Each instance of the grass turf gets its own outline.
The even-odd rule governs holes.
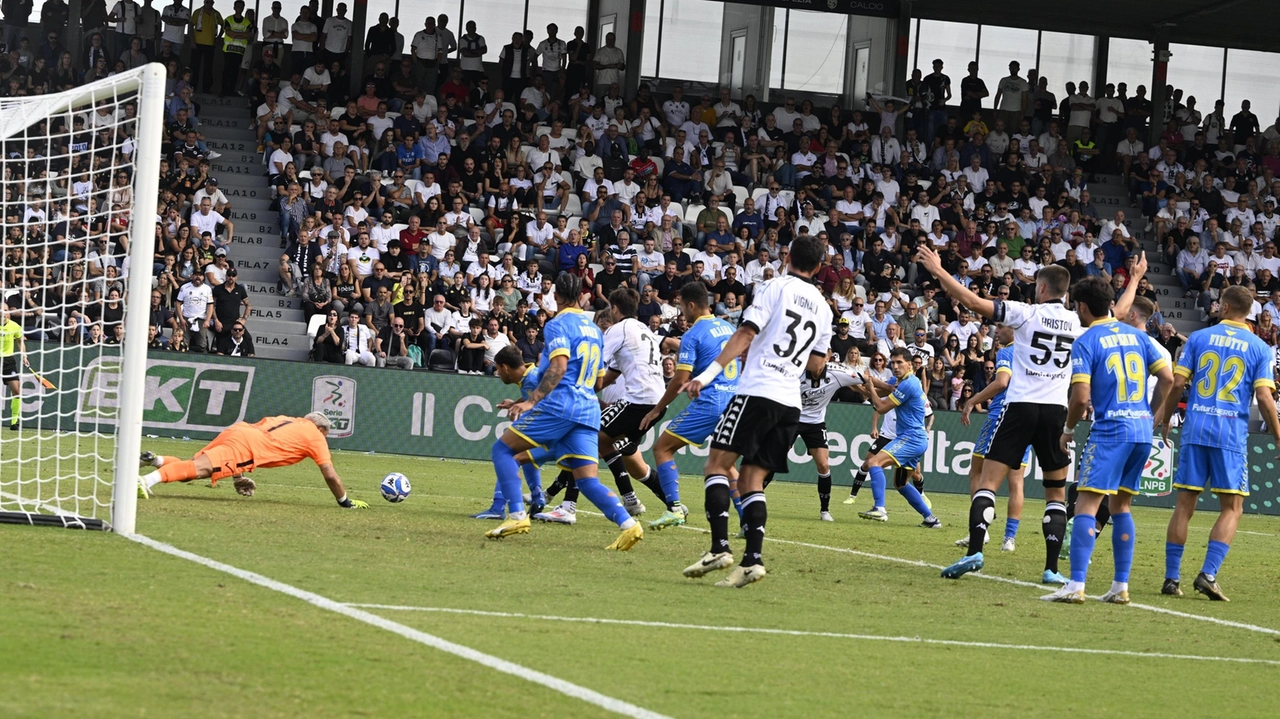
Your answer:
[[[961,496],[931,496],[945,530],[923,531],[906,503],[891,494],[889,525],[859,521],[853,508],[832,501],[837,523],[819,523],[813,485],[775,484],[769,490],[769,538],[821,546],[766,542],[767,580],[737,592],[682,578],[680,570],[707,549],[697,481],[683,482],[692,528],[652,532],[629,554],[603,551],[617,531],[602,518],[581,512],[577,526],[535,525],[531,534],[492,543],[480,535],[495,524],[465,518],[487,504],[493,476],[488,464],[337,452],[334,460],[353,496],[372,502],[370,511],[340,511],[310,464],[259,472],[256,497],[239,498],[227,484],[166,486],[139,507],[138,531],[155,539],[343,602],[530,615],[508,616],[374,609],[386,618],[670,716],[790,717],[858,712],[874,716],[1011,716],[1042,712],[1082,697],[1092,714],[1139,716],[1216,712],[1236,716],[1273,716],[1271,693],[1280,666],[808,635],[730,633],[711,629],[727,626],[1051,647],[1072,647],[1280,661],[1278,636],[1129,607],[1052,605],[1036,601],[1040,589],[980,579],[940,580],[937,570],[823,548],[844,549],[941,565],[960,556],[951,541],[963,534],[968,505]],[[0,716],[190,716],[598,716],[597,707],[112,535],[6,526],[0,586],[0,682]],[[1190,591],[1214,514],[1203,512],[1194,519],[1183,570],[1186,598],[1161,597],[1165,510],[1137,509],[1138,547],[1131,590],[1135,603],[1276,629],[1276,519],[1247,515],[1220,580],[1233,602],[1212,604]],[[1028,501],[1016,553],[989,552],[986,574],[1035,581],[1043,565],[1038,503]],[[377,483],[387,471],[406,472],[415,492],[405,504],[389,505],[377,498]],[[1110,581],[1109,533],[1102,535],[1096,551],[1089,592],[1102,593]],[[602,618],[691,625],[702,628],[576,623],[546,616]],[[147,446],[187,457],[198,444],[156,440]]]

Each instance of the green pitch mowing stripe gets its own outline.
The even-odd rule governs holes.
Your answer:
[[[641,719],[671,719],[666,716],[555,677],[394,622],[384,618],[246,570],[207,558],[140,535],[129,535],[128,539],[166,554],[184,559],[309,603],[315,606],[388,631],[405,638],[454,655],[500,672],[515,676],[621,715]]]

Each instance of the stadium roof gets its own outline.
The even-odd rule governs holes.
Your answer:
[[[958,22],[978,23],[1056,31],[1154,40],[1156,25],[1168,26],[1169,42],[1280,52],[1280,36],[1275,31],[1276,0],[1075,0],[1069,4],[1034,2],[1019,0],[972,0],[968,3],[949,0],[913,0],[912,14],[917,17]]]

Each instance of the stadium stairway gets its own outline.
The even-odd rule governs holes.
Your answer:
[[[222,154],[211,162],[211,175],[218,179],[220,188],[231,204],[229,216],[236,226],[228,257],[238,271],[239,280],[247,289],[252,308],[248,328],[255,344],[257,356],[275,359],[306,360],[311,346],[300,299],[287,297],[277,289],[279,259],[283,253],[278,226],[278,213],[272,208],[272,192],[265,175],[265,157],[256,151],[257,143],[245,98],[221,98],[201,94],[193,99],[200,105],[200,130],[211,150]]]
[[[1148,264],[1147,277],[1159,298],[1159,306],[1166,322],[1173,325],[1179,333],[1187,335],[1208,325],[1208,318],[1205,312],[1195,305],[1195,300],[1184,298],[1182,287],[1170,264],[1165,262],[1153,232],[1145,231],[1146,219],[1142,216],[1141,209],[1130,201],[1127,189],[1119,175],[1098,174],[1091,177],[1087,187],[1102,219],[1107,220],[1118,210],[1123,210],[1126,216],[1125,225],[1146,253]],[[1093,259],[1081,258],[1081,262]]]

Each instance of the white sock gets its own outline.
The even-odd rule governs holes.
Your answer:
[[[150,464],[154,467],[159,468],[163,466],[165,462],[165,459],[163,455],[156,455]]]
[[[157,484],[162,483],[161,475],[158,471],[154,471],[149,473],[141,478],[147,490],[149,490]]]
[[[1127,592],[1128,588],[1128,582],[1119,582],[1113,580],[1110,591],[1117,594],[1123,592]]]
[[[1085,585],[1083,582],[1069,581],[1065,586],[1065,590],[1069,592],[1080,592],[1084,591]]]
[[[569,501],[565,501],[561,503],[560,508],[567,512],[576,513],[576,502]]]
[[[626,530],[633,526],[635,526],[637,523],[635,519],[630,517],[625,521],[619,525],[620,529]]]
[[[528,515],[526,511],[511,512],[508,519],[513,520],[521,520],[526,519]]]

